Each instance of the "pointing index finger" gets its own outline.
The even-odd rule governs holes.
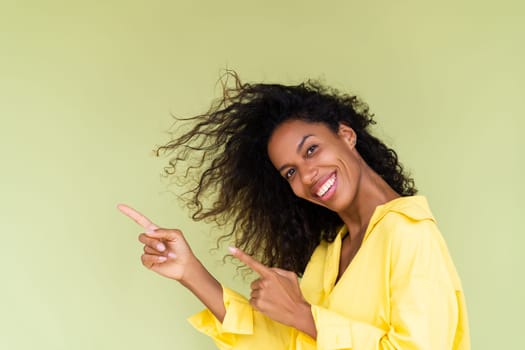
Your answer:
[[[132,208],[128,206],[123,204],[119,204],[117,207],[121,212],[132,219],[141,226],[147,230],[154,230],[159,228],[158,226],[152,223],[149,219],[139,212]]]
[[[230,247],[229,249],[233,256],[234,256],[247,266],[257,273],[262,277],[264,277],[271,273],[270,267],[269,268],[258,261],[238,248],[234,247]]]

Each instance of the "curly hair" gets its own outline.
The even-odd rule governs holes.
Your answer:
[[[168,176],[183,176],[195,182],[188,191],[188,204],[194,220],[211,220],[221,227],[228,226],[229,231],[218,239],[233,239],[236,245],[268,266],[291,270],[301,276],[312,253],[321,240],[333,241],[343,222],[335,212],[295,196],[286,180],[279,174],[270,161],[267,151],[268,140],[277,126],[287,120],[298,119],[309,122],[322,122],[337,134],[340,122],[349,126],[357,133],[357,150],[368,165],[388,183],[396,192],[403,196],[413,195],[417,192],[412,179],[405,174],[396,153],[369,132],[369,126],[375,123],[367,105],[357,97],[345,94],[314,81],[310,81],[294,86],[274,84],[242,84],[236,72],[228,71],[221,79],[223,94],[206,113],[188,118],[176,118],[177,122],[184,121],[192,123],[190,129],[174,137],[171,141],[157,149],[157,154],[166,153],[173,154],[165,171]]]

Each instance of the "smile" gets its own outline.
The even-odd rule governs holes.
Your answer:
[[[334,184],[336,180],[336,174],[334,173],[333,175],[328,178],[325,182],[319,189],[316,193],[317,196],[321,197],[327,193],[332,187]]]

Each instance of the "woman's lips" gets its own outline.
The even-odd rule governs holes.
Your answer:
[[[315,195],[320,198],[325,200],[329,198],[334,191],[336,182],[336,173],[334,172],[316,186]]]

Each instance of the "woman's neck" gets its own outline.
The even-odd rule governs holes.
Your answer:
[[[351,240],[357,239],[364,234],[371,218],[377,206],[384,204],[401,196],[392,189],[384,179],[383,179],[365,163],[365,166],[363,167],[359,187],[354,199],[349,207],[339,215],[347,227]]]

